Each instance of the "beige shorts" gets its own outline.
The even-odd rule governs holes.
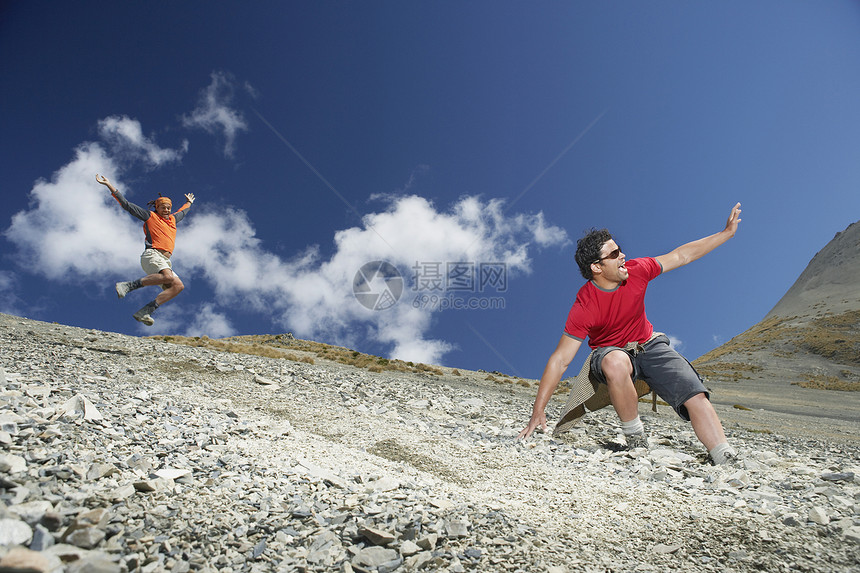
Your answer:
[[[160,273],[163,269],[169,269],[173,272],[171,260],[158,250],[151,248],[146,248],[142,254],[140,260],[141,266],[143,270],[147,275]],[[163,290],[169,287],[162,285]],[[174,271],[173,275],[179,277]]]

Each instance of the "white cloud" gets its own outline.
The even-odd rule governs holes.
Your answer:
[[[666,334],[670,342],[670,346],[677,351],[679,351],[683,348],[684,344],[682,340],[672,335]]]
[[[248,129],[247,122],[241,113],[231,108],[234,92],[233,80],[230,76],[222,72],[212,72],[210,85],[202,91],[197,107],[189,114],[182,117],[183,126],[202,129],[211,134],[221,134],[225,139],[223,152],[226,157],[232,157],[235,149],[235,140],[238,133]],[[245,90],[254,95],[253,87],[246,83]]]
[[[67,280],[69,275],[91,279],[97,274],[140,273],[136,261],[142,249],[141,229],[110,195],[106,188],[95,181],[95,173],[115,173],[119,170],[114,160],[108,156],[99,144],[87,143],[79,146],[72,161],[54,173],[50,181],[39,179],[30,192],[30,208],[13,215],[10,226],[5,232],[7,240],[16,245],[28,263],[28,269],[47,278]],[[121,183],[112,178],[112,182],[122,190]]]
[[[98,127],[100,136],[105,140],[110,147],[114,157],[127,156],[131,159],[141,159],[151,167],[159,167],[166,163],[180,161],[182,157],[188,150],[188,141],[183,141],[182,146],[176,150],[161,148],[150,139],[144,136],[140,123],[125,116],[112,116],[99,121]]]
[[[211,338],[222,338],[235,335],[236,331],[229,319],[225,314],[216,310],[214,304],[208,303],[202,305],[194,313],[194,317],[192,322],[185,331],[184,336],[194,337],[197,336],[207,336]]]
[[[546,224],[541,214],[504,217],[500,200],[483,201],[474,197],[464,197],[447,212],[442,212],[426,199],[415,196],[391,197],[387,210],[364,216],[363,226],[342,230],[335,234],[335,254],[323,261],[315,249],[310,249],[294,260],[285,261],[261,248],[251,223],[243,212],[234,210],[197,214],[184,230],[182,238],[183,265],[200,271],[214,287],[221,304],[232,305],[243,304],[270,314],[277,323],[302,337],[319,338],[349,346],[367,337],[392,347],[392,357],[422,362],[438,362],[451,347],[446,341],[426,339],[433,315],[429,309],[416,309],[405,299],[387,310],[375,311],[365,308],[354,297],[352,286],[355,274],[366,262],[384,260],[396,266],[407,281],[411,282],[411,270],[416,263],[479,262],[504,263],[509,274],[528,273],[530,269],[529,246],[531,242],[544,246],[565,244],[568,240],[564,231]]]

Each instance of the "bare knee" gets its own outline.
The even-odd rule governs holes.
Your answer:
[[[689,410],[691,408],[695,409],[712,407],[710,402],[704,393],[699,393],[686,400],[683,405]]]
[[[172,282],[168,287],[173,290],[177,295],[184,289],[184,285],[178,277],[174,275]]]
[[[633,368],[629,357],[626,352],[618,350],[606,354],[601,363],[601,368],[607,383],[632,382]]]
[[[698,393],[687,400],[683,404],[691,418],[703,415],[711,417],[715,417],[717,416],[712,404],[705,393]]]

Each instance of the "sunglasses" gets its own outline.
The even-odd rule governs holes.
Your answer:
[[[619,247],[610,252],[607,256],[599,258],[591,264],[599,263],[604,260],[609,259],[616,259],[620,256],[621,252],[620,245]]]

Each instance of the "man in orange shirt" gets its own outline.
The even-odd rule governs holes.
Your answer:
[[[155,323],[151,314],[161,305],[177,296],[184,288],[182,281],[173,271],[170,259],[174,249],[177,223],[184,218],[195,199],[193,193],[185,194],[187,202],[171,215],[172,202],[169,198],[161,197],[147,204],[154,209],[148,210],[128,201],[110,182],[106,177],[96,174],[97,182],[108,187],[112,195],[126,211],[142,221],[145,235],[145,249],[141,257],[141,266],[148,275],[133,281],[116,282],[116,291],[119,298],[123,298],[128,292],[144,286],[158,285],[162,286],[162,292],[152,301],[136,312],[133,317],[141,323],[150,326]]]

